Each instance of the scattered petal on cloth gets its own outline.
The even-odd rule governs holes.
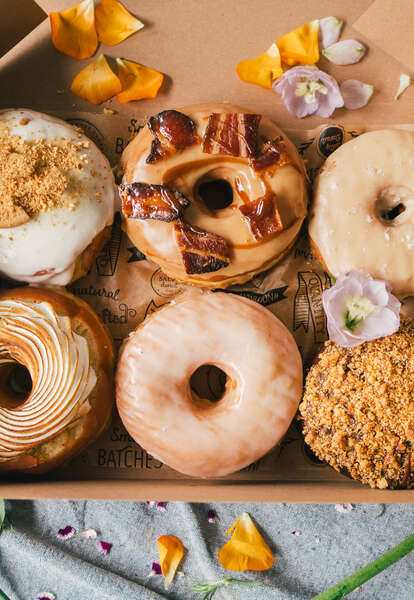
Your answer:
[[[339,277],[334,286],[323,292],[322,297],[323,305],[327,318],[327,325],[330,340],[342,346],[350,347],[359,345],[365,342],[390,335],[399,329],[401,303],[391,293],[391,288],[387,282],[373,279],[369,273],[361,270],[354,270]]]
[[[166,503],[164,502],[156,502],[156,506],[155,504],[156,509],[160,511],[161,512],[165,512],[166,510]]]
[[[329,117],[335,109],[343,106],[343,99],[338,85],[334,78],[315,67],[295,67],[285,72],[274,84],[273,88],[275,92],[281,94],[282,100],[288,111],[294,116],[301,118],[313,114],[323,117]]]
[[[109,554],[110,551],[112,547],[112,544],[101,540],[97,543],[98,550],[105,555]]]
[[[101,55],[79,72],[75,77],[71,86],[71,91],[77,96],[94,104],[99,104],[108,100],[115,95],[121,92],[122,87],[120,79],[114,74],[107,61],[104,55]]]
[[[150,576],[155,576],[162,575],[162,571],[160,563],[156,562],[153,562],[152,565],[150,573]]]
[[[117,0],[102,0],[95,10],[96,28],[99,41],[107,45],[112,46],[120,43],[131,35],[144,27],[144,24],[135,17]]]
[[[292,535],[296,536],[300,536],[301,534],[301,532],[296,530],[294,530],[293,532],[292,530]]]
[[[69,525],[68,525],[63,528],[59,529],[56,534],[58,538],[66,540],[67,539],[69,539],[75,535],[75,528]]]
[[[176,536],[165,535],[158,538],[158,549],[161,568],[164,579],[164,586],[167,591],[173,579],[177,569],[184,555],[184,547],[181,541]]]
[[[97,534],[96,530],[92,529],[93,528],[89,528],[77,534],[79,538],[80,537],[86,539],[95,539],[97,538]]]
[[[283,74],[283,70],[281,64],[281,59],[278,47],[274,42],[265,53],[255,58],[242,61],[237,65],[236,70],[240,78],[247,83],[253,83],[269,89],[271,88],[272,82]]]
[[[354,508],[353,504],[347,503],[343,504],[335,504],[335,508],[338,512],[343,513],[347,513],[351,512]]]
[[[118,74],[122,87],[117,94],[117,100],[121,103],[125,103],[134,100],[139,100],[145,98],[155,98],[163,82],[164,75],[150,68],[134,62],[117,58]]]
[[[365,54],[367,49],[363,44],[355,40],[343,40],[332,45],[322,51],[322,55],[331,62],[338,65],[347,65],[359,62]]]
[[[344,102],[344,107],[351,110],[360,108],[366,105],[372,96],[374,88],[373,85],[367,84],[358,80],[354,80],[350,79],[345,81],[340,85],[340,89]]]
[[[42,592],[37,595],[37,600],[56,600],[56,596],[53,593],[49,592]]]
[[[84,0],[72,8],[59,12],[50,12],[50,18],[52,41],[56,49],[76,59],[84,59],[90,57],[95,53],[98,43],[98,39],[95,27],[95,21],[94,0]]]
[[[330,46],[338,41],[344,21],[337,18],[333,16],[329,16],[319,20],[319,42],[320,48],[324,49]]]
[[[209,511],[208,509],[207,519],[209,523],[216,523],[220,520],[219,519],[215,511],[211,509]]]
[[[222,566],[226,569],[236,571],[243,571],[247,570],[260,571],[269,569],[274,564],[274,557],[272,552],[257,529],[248,513],[244,512],[241,516],[226,533],[228,535],[232,534],[231,539],[218,551],[218,558]]]
[[[394,97],[394,100],[398,100],[404,91],[410,86],[412,82],[411,78],[408,74],[402,73],[400,77],[399,87]]]
[[[318,40],[319,20],[314,20],[282,36],[277,42],[277,46],[279,50],[282,62],[290,66],[298,64],[307,65],[314,65],[319,59],[319,44]]]

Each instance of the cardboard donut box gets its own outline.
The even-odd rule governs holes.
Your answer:
[[[414,8],[409,0],[400,0],[396,5],[386,0],[293,0],[289,3],[266,0],[173,0],[139,0],[123,0],[124,5],[144,22],[145,28],[116,47],[98,47],[98,53],[129,59],[162,71],[167,77],[157,98],[120,105],[115,99],[95,107],[70,93],[70,84],[75,74],[88,62],[70,58],[56,51],[51,42],[48,12],[70,7],[76,0],[0,0],[0,109],[21,107],[51,113],[83,128],[115,165],[123,149],[147,118],[160,110],[209,101],[232,102],[273,119],[295,141],[312,175],[330,152],[348,138],[369,128],[410,124],[414,88],[408,89],[398,102],[393,100],[401,73],[414,71],[411,30]],[[131,439],[116,413],[108,431],[76,460],[39,479],[19,479],[1,476],[0,498],[69,498],[147,500],[281,502],[414,502],[414,490],[373,490],[341,475],[317,460],[303,443],[297,423],[293,423],[281,444],[273,452],[237,474],[215,480],[199,480],[181,476],[148,454]],[[356,78],[374,85],[375,93],[369,105],[357,111],[337,110],[330,120],[311,117],[301,121],[290,116],[274,92],[239,81],[234,67],[240,60],[261,54],[274,40],[305,22],[332,14],[347,21],[342,38],[356,38],[370,47],[366,58],[351,67],[336,67],[321,59],[320,66],[340,80]],[[122,232],[118,217],[113,225],[111,239],[86,277],[68,288],[91,304],[108,326],[118,347],[125,336],[147,315],[175,297],[192,292],[166,276],[140,253]],[[284,264],[244,285],[235,287],[234,292],[254,299],[274,312],[293,332],[307,364],[326,338],[326,322],[321,305],[321,294],[331,281],[312,258],[305,237],[301,237]],[[206,383],[214,396],[217,383],[214,372],[207,374]]]

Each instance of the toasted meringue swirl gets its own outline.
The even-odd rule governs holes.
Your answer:
[[[97,381],[95,372],[90,364],[88,343],[85,338],[72,331],[71,321],[69,317],[57,315],[50,303],[34,303],[3,299],[0,303],[0,366],[12,362],[24,365],[28,370],[32,379],[32,389],[26,400],[15,408],[0,407],[0,462],[11,460],[20,455],[56,436],[82,416],[88,413],[91,408],[88,399]]]

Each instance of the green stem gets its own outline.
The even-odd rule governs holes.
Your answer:
[[[414,534],[381,556],[338,584],[334,586],[322,593],[314,597],[312,600],[339,600],[370,579],[405,556],[410,552],[414,550]]]
[[[10,599],[1,589],[0,592],[0,600],[10,600]]]

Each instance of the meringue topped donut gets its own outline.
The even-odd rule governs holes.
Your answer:
[[[414,294],[414,132],[394,129],[368,132],[346,143],[331,154],[323,166],[316,180],[309,230],[313,251],[334,277],[353,269],[362,269],[367,271],[375,278],[383,279],[390,283],[395,294],[402,296]]]
[[[116,398],[119,414],[130,435],[153,456],[180,472],[202,478],[223,476],[243,468],[263,456],[281,440],[297,410],[302,391],[302,364],[299,352],[293,337],[286,327],[267,309],[256,303],[243,297],[221,292],[188,297],[174,304],[169,304],[149,316],[126,340],[118,364],[116,378]],[[228,376],[224,396],[215,403],[198,396],[190,386],[191,375],[203,365],[216,365]]]
[[[126,232],[134,244],[150,259],[157,263],[167,275],[182,282],[205,287],[224,288],[232,284],[245,282],[256,274],[273,266],[287,253],[296,239],[306,215],[307,192],[304,166],[294,146],[278,127],[265,117],[233,105],[211,103],[164,111],[152,117],[125,150],[121,160],[124,176],[120,188]]]
[[[83,450],[101,433],[110,420],[113,404],[113,376],[114,356],[111,338],[93,310],[85,303],[71,294],[53,289],[27,287],[0,292],[0,471],[21,471],[29,473],[43,473],[67,460]]]
[[[94,258],[109,237],[109,226],[113,221],[116,191],[113,174],[108,161],[94,143],[67,123],[58,119],[32,110],[0,110],[0,272],[14,280],[41,283],[65,285],[87,273]]]

